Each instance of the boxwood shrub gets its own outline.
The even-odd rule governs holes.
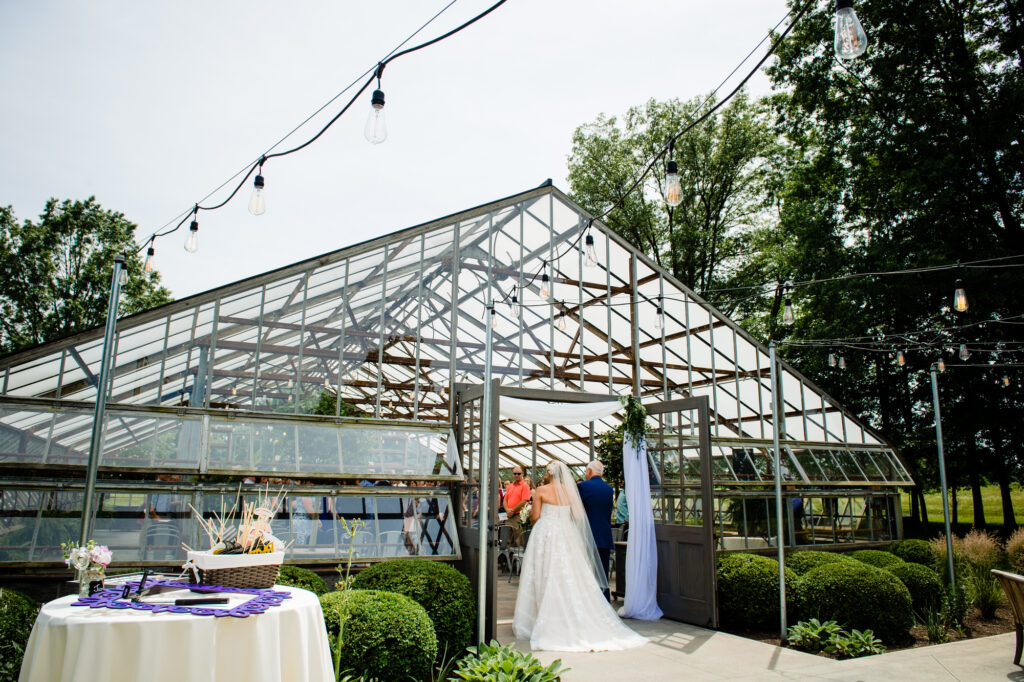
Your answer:
[[[34,600],[19,592],[5,588],[0,588],[0,682],[13,682],[18,679],[26,645],[40,607]]]
[[[321,596],[329,591],[326,582],[318,575],[314,572],[310,570],[295,566],[287,565],[282,564],[277,584],[296,587],[310,591],[319,596]]]
[[[846,555],[834,552],[830,552],[811,550],[806,551],[800,551],[787,555],[785,560],[787,568],[791,568],[798,576],[803,575],[809,571],[819,566],[838,562],[851,561],[852,559]]]
[[[935,560],[935,556],[928,541],[920,539],[907,539],[891,543],[888,551],[907,562],[929,566],[933,564]]]
[[[892,553],[881,550],[877,550],[865,549],[851,552],[849,556],[854,559],[875,567],[885,569],[904,563],[904,560]]]
[[[432,624],[423,607],[404,595],[381,591],[352,589],[330,592],[320,597],[333,657],[337,660],[338,654],[337,638],[341,629],[340,670],[355,669],[366,677],[384,680],[429,680],[437,652],[437,643]]]
[[[937,608],[941,605],[943,590],[942,582],[937,573],[929,567],[916,563],[903,563],[887,569],[894,575],[906,586],[910,594],[913,608],[915,613],[923,617],[929,610]]]
[[[769,627],[779,622],[779,568],[776,560],[761,556],[743,553],[719,555],[717,570],[717,589],[719,613],[722,624],[728,626]],[[787,567],[786,572],[787,597],[792,594],[793,586],[797,580],[797,574]]]
[[[433,623],[438,642],[438,651],[440,656],[447,658],[460,656],[471,642],[476,616],[476,604],[469,580],[450,565],[440,562],[423,559],[398,559],[375,564],[359,573],[353,580],[353,588],[384,590],[405,595],[413,599],[424,608]]]
[[[886,643],[896,643],[906,640],[914,623],[911,595],[906,586],[891,572],[862,563],[850,561],[823,565],[808,572],[797,581],[794,597],[795,612],[801,620],[813,617],[822,621],[835,620],[847,629],[871,630]]]

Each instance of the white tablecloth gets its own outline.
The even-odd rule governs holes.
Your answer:
[[[206,616],[70,606],[78,596],[67,596],[43,605],[29,639],[19,682],[136,682],[184,682],[188,681],[251,682],[327,682],[332,679],[333,668],[319,601],[313,593],[297,588],[277,586],[292,593],[292,598],[260,614],[243,618]]]

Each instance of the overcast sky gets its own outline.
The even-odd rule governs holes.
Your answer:
[[[156,241],[157,267],[175,297],[185,296],[531,188],[548,178],[568,192],[566,161],[574,129],[602,113],[618,115],[648,99],[691,98],[711,91],[786,12],[785,0],[510,0],[491,15],[444,42],[393,62],[383,77],[389,138],[381,146],[366,143],[362,132],[369,106],[369,91],[322,138],[302,152],[266,163],[267,212],[258,218],[248,214],[249,184],[223,210],[200,213],[200,251],[191,255],[182,250],[186,229]],[[119,210],[138,225],[140,242],[244,167],[370,67],[448,2],[444,0],[307,1],[0,0],[0,205],[12,205],[19,219],[37,217],[47,198],[96,198],[105,208]],[[410,44],[442,34],[493,3],[485,0],[459,0]],[[345,95],[288,141],[293,145],[307,139],[339,110]],[[749,86],[753,95],[768,92],[767,80],[759,75]]]

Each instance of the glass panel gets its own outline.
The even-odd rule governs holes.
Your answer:
[[[36,491],[4,489],[0,493],[0,561],[59,561],[63,559],[60,544],[79,536],[82,501],[82,493],[69,491]]]

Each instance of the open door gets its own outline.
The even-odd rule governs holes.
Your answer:
[[[490,641],[496,635],[497,605],[495,583],[497,566],[496,553],[492,550],[496,541],[497,510],[497,470],[498,462],[497,429],[493,429],[491,434],[483,434],[483,386],[457,384],[455,400],[455,432],[463,469],[466,478],[464,483],[456,486],[453,503],[457,510],[456,527],[463,557],[456,566],[470,579],[474,595],[479,593],[480,532],[479,503],[481,491],[480,466],[481,445],[485,437],[492,437],[490,479],[484,486],[490,488],[487,525],[492,549],[487,553],[485,633],[484,641]],[[497,382],[495,382],[492,424],[497,425]]]
[[[648,443],[651,471],[651,489],[658,557],[657,602],[667,618],[717,629],[716,569],[708,397],[702,396],[646,405],[647,414],[657,421],[657,427],[650,433]]]

